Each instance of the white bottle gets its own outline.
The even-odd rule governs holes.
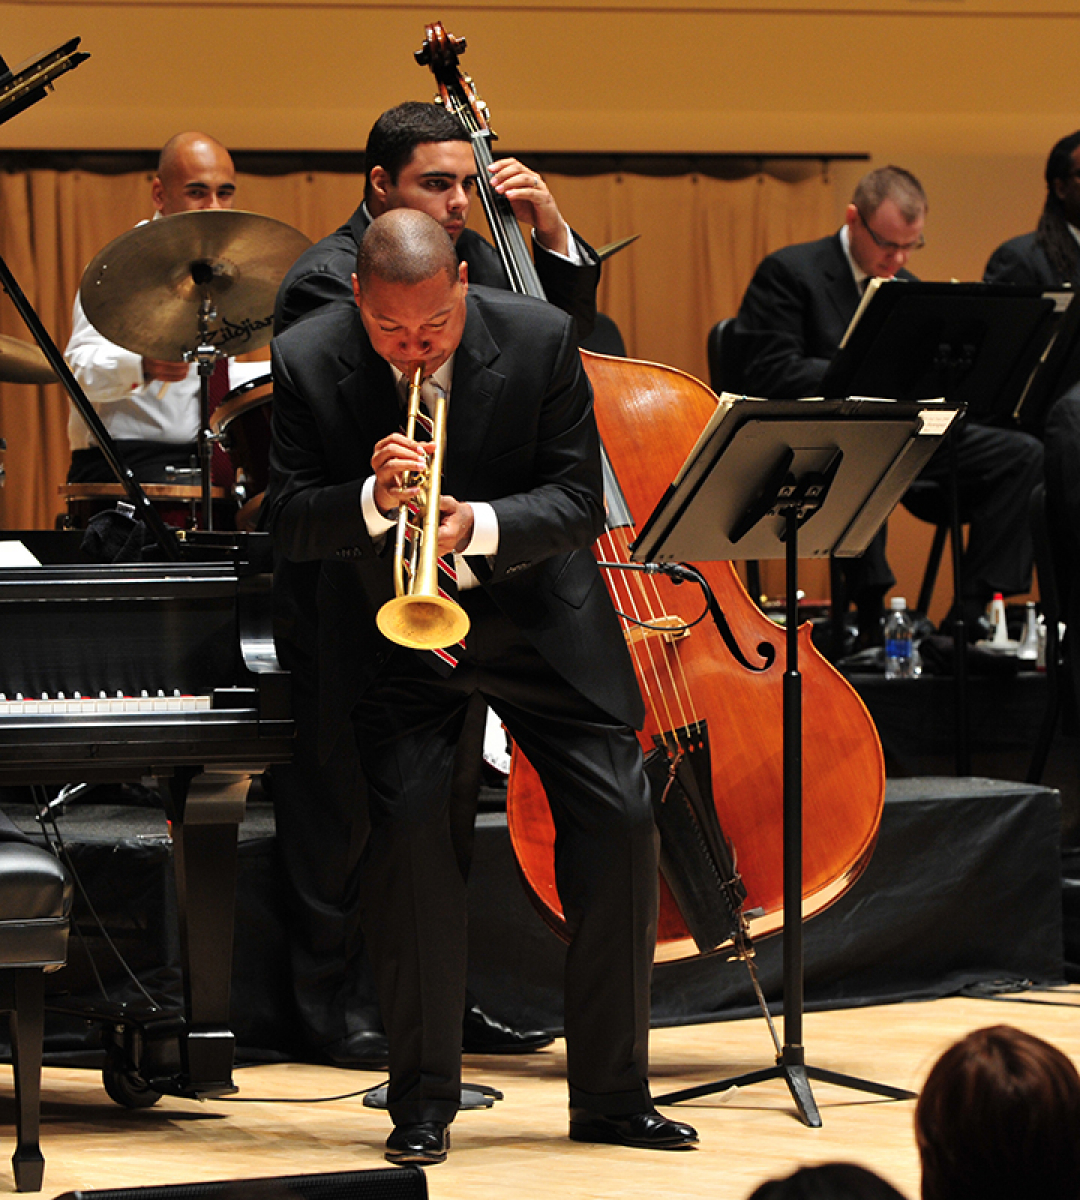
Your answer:
[[[1028,600],[1026,604],[1026,615],[1024,631],[1018,647],[1016,653],[1019,660],[1037,663],[1039,650],[1038,621],[1035,603]]]
[[[991,644],[1003,646],[1008,645],[1010,640],[1008,634],[1004,602],[1002,593],[995,593],[991,602],[989,614],[989,619],[993,629]]]
[[[890,599],[890,613],[886,620],[884,630],[885,652],[885,677],[889,679],[912,678],[915,674],[915,666],[913,650],[913,624],[907,612],[905,597],[896,596]]]

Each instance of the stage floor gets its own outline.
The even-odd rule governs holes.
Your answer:
[[[912,1129],[914,1101],[888,1101],[831,1085],[811,1084],[823,1127],[803,1126],[783,1082],[774,1081],[668,1108],[698,1126],[702,1141],[698,1150],[670,1154],[576,1144],[567,1140],[563,1043],[543,1052],[518,1058],[467,1059],[467,1079],[498,1087],[506,1096],[491,1109],[462,1112],[453,1128],[450,1159],[426,1171],[429,1193],[435,1200],[538,1200],[558,1197],[741,1200],[762,1180],[788,1173],[800,1164],[852,1158],[882,1173],[912,1200],[918,1197],[918,1164]],[[125,1111],[108,1100],[95,1070],[48,1066],[44,1072],[42,1146],[46,1161],[43,1197],[79,1190],[372,1169],[383,1166],[382,1147],[390,1126],[385,1112],[366,1108],[357,1092],[382,1082],[380,1075],[289,1063],[240,1068],[236,1073],[239,1097],[200,1103],[165,1097],[152,1109]],[[970,1029],[997,1023],[1012,1023],[1053,1042],[1080,1062],[1080,986],[992,999],[957,998],[807,1014],[802,1036],[808,1064],[916,1091],[939,1052]],[[652,1088],[659,1094],[772,1065],[772,1045],[765,1022],[761,1018],[654,1030]],[[0,1142],[0,1192],[14,1190],[8,1163],[14,1134]],[[0,1111],[9,1124],[13,1118],[9,1068],[0,1068]]]

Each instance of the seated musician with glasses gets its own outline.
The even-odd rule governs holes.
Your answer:
[[[796,399],[821,395],[821,384],[871,278],[914,280],[905,263],[923,246],[928,202],[920,181],[903,168],[888,166],[870,172],[858,182],[838,233],[776,251],[761,261],[743,298],[731,340],[741,371],[735,390],[769,399]],[[964,421],[955,447],[960,504],[971,523],[963,561],[962,613],[970,635],[976,632],[993,593],[1020,594],[1030,589],[1033,551],[1028,522],[1028,497],[1042,476],[1042,448],[1038,440],[1024,433]],[[885,555],[884,529],[861,558],[842,560],[846,594],[858,611],[860,640],[867,645],[877,639],[884,595],[896,583]],[[938,451],[919,477],[943,484],[940,520],[947,517],[948,452]]]

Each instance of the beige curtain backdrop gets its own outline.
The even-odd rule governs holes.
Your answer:
[[[599,305],[620,325],[630,356],[677,367],[707,381],[705,338],[714,321],[734,314],[756,264],[771,249],[829,233],[835,209],[832,185],[825,169],[807,166],[802,179],[784,180],[765,173],[734,181],[693,174],[665,178],[617,173],[591,176],[547,175],[547,180],[569,223],[597,248],[636,233],[640,239],[605,263]],[[102,248],[152,213],[148,173],[94,174],[83,171],[35,170],[0,174],[0,252],[52,338],[62,351],[71,330],[71,306],[86,265]],[[60,509],[58,487],[65,478],[69,455],[66,431],[69,401],[60,385],[34,386],[0,383],[0,436],[6,440],[6,484],[0,491],[0,526],[9,529],[51,528]],[[300,172],[279,176],[240,174],[236,207],[270,216],[318,239],[345,221],[362,197],[362,175]],[[30,335],[11,301],[0,302],[0,334],[27,340]]]

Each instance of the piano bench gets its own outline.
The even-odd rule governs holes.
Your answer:
[[[0,1010],[8,1014],[16,1103],[16,1149],[12,1159],[16,1191],[40,1191],[45,1163],[39,1147],[40,1098],[44,1013],[44,973],[65,965],[72,899],[72,882],[59,860],[25,836],[4,813],[0,811]]]

